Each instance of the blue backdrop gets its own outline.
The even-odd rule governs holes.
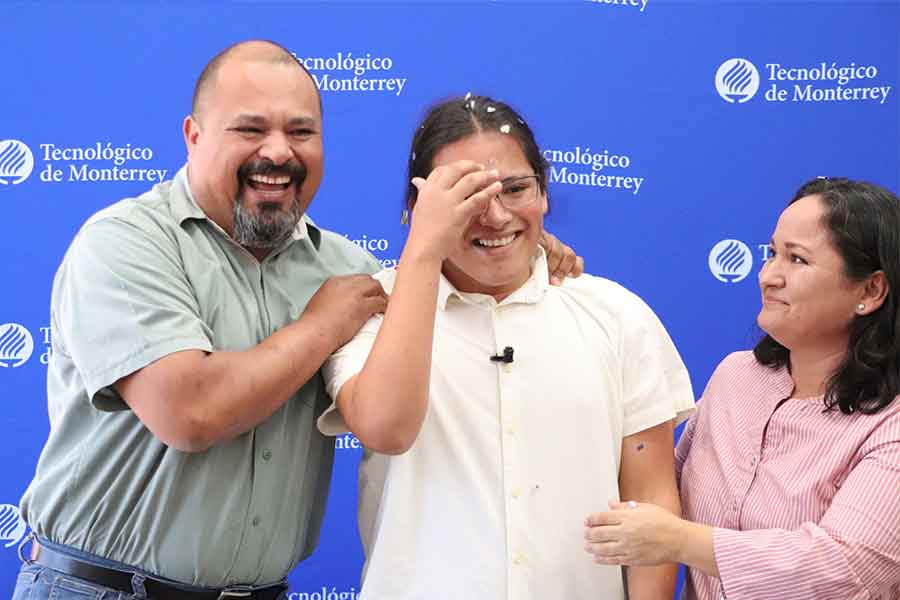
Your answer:
[[[778,213],[799,184],[816,175],[860,177],[898,190],[898,2],[833,2],[598,0],[560,3],[442,2],[196,2],[184,5],[165,2],[7,2],[0,7],[3,92],[0,96],[0,282],[0,549],[0,597],[12,589],[18,567],[14,546],[26,531],[15,507],[30,478],[49,428],[44,384],[48,347],[49,295],[53,273],[78,226],[94,211],[174,174],[186,157],[181,132],[196,76],[210,57],[232,42],[255,37],[277,40],[303,59],[323,93],[325,112],[326,177],[309,211],[315,221],[365,245],[389,266],[398,258],[405,234],[399,223],[409,139],[427,104],[449,95],[480,92],[511,102],[528,118],[552,167],[551,208],[546,226],[584,255],[589,272],[617,280],[643,297],[657,312],[680,349],[699,395],[717,362],[727,353],[753,345],[758,298],[756,276]],[[360,453],[349,436],[341,438],[327,517],[318,551],[292,574],[293,600],[325,598],[322,590],[355,598],[362,557],[355,526],[355,469]]]

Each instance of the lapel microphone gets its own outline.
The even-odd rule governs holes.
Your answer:
[[[502,354],[497,354],[489,357],[492,362],[513,363],[513,359],[514,349],[510,346],[506,346],[503,350]]]

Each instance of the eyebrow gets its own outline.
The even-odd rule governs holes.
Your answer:
[[[811,252],[811,250],[806,246],[802,244],[794,242],[789,241],[784,243],[785,248],[790,249],[794,249],[798,248],[803,250],[807,252]],[[776,246],[774,238],[769,240],[769,246]]]
[[[521,179],[530,178],[536,177],[536,175],[532,173],[528,174],[512,175],[500,180],[501,184],[506,184],[514,182]]]
[[[318,120],[314,118],[310,117],[294,117],[288,121],[287,125],[292,127],[301,126],[310,126],[318,124]]]
[[[232,123],[242,123],[258,125],[265,125],[269,123],[266,118],[260,115],[250,114],[239,114],[233,119]],[[317,119],[310,117],[293,117],[287,123],[287,127],[308,126],[316,125],[318,123]]]

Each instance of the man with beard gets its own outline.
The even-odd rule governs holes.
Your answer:
[[[284,597],[287,572],[310,554],[316,543],[330,479],[334,442],[317,432],[315,420],[329,403],[318,371],[324,360],[351,337],[370,316],[386,308],[386,295],[379,284],[367,274],[380,269],[375,260],[343,237],[315,226],[303,216],[322,179],[323,163],[320,96],[310,76],[288,51],[272,42],[239,43],[216,56],[198,78],[191,115],[183,122],[189,160],[176,176],[137,198],[122,200],[91,217],[75,237],[54,280],[51,304],[53,351],[48,371],[51,430],[32,481],[21,502],[22,514],[33,530],[34,542],[17,581],[14,598],[124,597],[190,600]],[[378,422],[388,445],[394,422]],[[571,253],[562,262],[563,273],[575,262]]]

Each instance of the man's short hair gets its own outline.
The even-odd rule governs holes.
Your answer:
[[[293,53],[283,46],[270,40],[247,40],[233,44],[216,54],[206,65],[201,72],[195,84],[192,101],[191,115],[195,120],[199,119],[204,98],[210,91],[215,82],[215,77],[221,67],[232,55],[240,52],[250,45],[267,45],[271,51],[265,54],[259,53],[256,60],[277,64],[295,64],[312,80],[315,87],[315,81],[305,66]],[[317,85],[316,90],[321,115],[322,109],[322,100]]]

